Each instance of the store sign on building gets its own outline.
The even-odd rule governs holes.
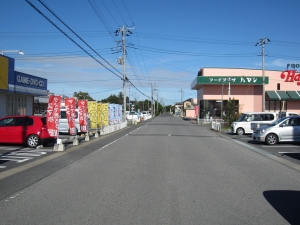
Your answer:
[[[263,78],[261,77],[246,77],[242,76],[234,77],[204,77],[206,76],[199,77],[199,75],[196,79],[198,84],[228,84],[230,81],[230,84],[239,85],[251,84],[252,85],[262,85],[263,83]],[[269,81],[268,77],[265,77],[265,84],[268,84],[269,82]]]
[[[286,70],[282,72],[280,77],[282,78],[280,79],[284,79],[284,82],[297,82],[297,85],[300,85],[300,73],[296,73],[298,72],[295,70]]]
[[[47,80],[42,78],[26,74],[18,72],[15,72],[15,84],[21,86],[26,86],[34,88],[43,89],[45,90],[45,87],[47,87]]]
[[[300,64],[287,64],[287,71],[289,67],[294,68],[292,69],[296,69],[300,68]]]

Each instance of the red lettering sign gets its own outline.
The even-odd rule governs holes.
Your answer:
[[[76,116],[76,99],[74,98],[67,98],[65,99],[66,115],[68,122],[69,131],[70,135],[76,135],[76,126],[75,122]]]
[[[286,70],[282,72],[281,75],[281,79],[285,79],[285,82],[297,82],[297,85],[300,85],[300,73],[296,74],[296,70]]]
[[[58,96],[50,95],[49,98],[47,110],[47,116],[46,114],[47,120],[47,126],[49,135],[53,137],[57,137],[58,135],[58,128],[59,124],[60,112],[61,96]]]
[[[88,117],[87,112],[88,112],[87,107],[87,100],[78,100],[78,107],[79,117],[79,121],[81,132],[88,132],[88,128],[87,130],[88,124],[88,120],[87,122]]]

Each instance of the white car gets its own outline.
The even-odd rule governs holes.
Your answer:
[[[243,113],[239,119],[231,124],[231,129],[232,133],[236,134],[241,135],[248,133],[253,133],[253,131],[251,128],[251,123],[258,123],[262,125],[265,124],[269,124],[277,120],[277,116],[275,112],[246,112],[248,113]]]
[[[69,133],[69,129],[68,120],[66,114],[66,108],[60,108],[60,115],[58,131],[60,133]],[[76,134],[78,134],[83,133],[80,128],[79,120],[78,115],[78,109],[76,109],[76,119],[75,117]],[[89,129],[89,126],[90,122],[88,117],[88,125],[87,129]],[[46,116],[46,112],[42,115],[45,116]]]
[[[131,111],[126,115],[126,119],[129,121],[133,121],[131,122],[138,121],[139,120],[137,112],[133,111]]]
[[[144,120],[146,120],[150,118],[151,118],[151,116],[149,112],[145,111],[144,111],[142,112],[141,113],[141,118],[142,116]]]

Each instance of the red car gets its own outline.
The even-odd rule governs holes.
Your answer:
[[[25,144],[29,147],[33,148],[41,144],[44,145],[51,142],[55,142],[56,138],[50,136],[47,129],[46,122],[46,117],[40,116],[7,116],[0,119],[0,143],[21,144]]]

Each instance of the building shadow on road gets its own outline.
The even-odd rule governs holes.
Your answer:
[[[300,224],[300,191],[284,190],[271,190],[263,192],[263,194],[266,199],[272,206],[288,223],[298,225]]]

